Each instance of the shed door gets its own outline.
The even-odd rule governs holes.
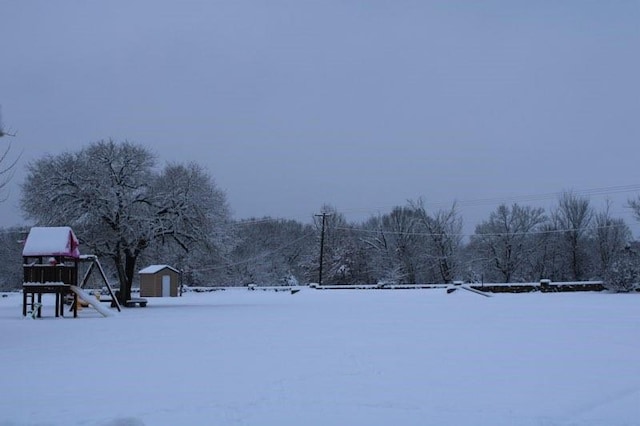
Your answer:
[[[170,276],[168,275],[163,275],[162,278],[162,297],[169,297],[170,295]]]

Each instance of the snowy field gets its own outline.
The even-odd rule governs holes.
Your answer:
[[[190,293],[179,299],[150,299],[149,307],[127,309],[106,319],[86,307],[78,319],[53,317],[53,299],[45,299],[44,318],[36,320],[21,317],[21,294],[14,293],[0,299],[0,425],[441,425],[640,425],[640,294],[626,295],[588,293],[496,295],[490,299],[468,292],[447,293],[443,290],[370,290],[352,291],[304,289],[296,294],[237,289],[211,293]]]

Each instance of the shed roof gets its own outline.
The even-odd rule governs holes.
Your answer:
[[[177,273],[179,273],[180,272],[176,269],[168,265],[149,265],[139,271],[139,274],[153,274],[158,272],[166,268],[171,270]]]
[[[60,227],[32,227],[25,242],[23,250],[23,256],[65,256],[75,258],[80,256],[78,240],[70,227],[66,226]]]

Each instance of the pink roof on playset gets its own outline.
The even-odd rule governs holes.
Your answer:
[[[79,258],[80,254],[78,246],[79,246],[78,240],[70,227],[62,226],[64,227],[32,227],[25,242],[23,250],[23,256],[27,257],[44,256],[63,256],[75,258]]]

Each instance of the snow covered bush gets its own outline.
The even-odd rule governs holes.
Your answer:
[[[638,254],[630,248],[626,248],[611,264],[605,276],[604,285],[608,290],[616,292],[629,292],[639,288],[640,278],[640,260]]]

